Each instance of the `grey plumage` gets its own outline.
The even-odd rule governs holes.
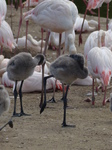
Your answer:
[[[31,54],[26,52],[22,52],[18,54],[11,58],[7,66],[7,74],[10,80],[16,81],[15,82],[14,95],[14,109],[13,116],[17,116],[28,115],[24,113],[22,103],[22,93],[21,91],[24,80],[33,74],[34,70],[34,67],[35,69],[36,65],[40,65],[44,63],[45,59],[44,55],[41,54],[37,55],[33,58]],[[21,110],[20,114],[17,114],[16,111],[16,102],[17,96],[18,94],[16,89],[17,85],[18,80],[19,81],[21,81],[20,89],[19,90],[19,94],[20,100]]]
[[[67,99],[67,95],[69,87],[69,85],[71,85],[73,81],[77,79],[78,78],[84,79],[85,78],[88,76],[88,71],[86,67],[84,67],[84,58],[82,54],[73,54],[69,55],[62,55],[58,57],[55,61],[51,63],[50,68],[50,73],[51,75],[47,77],[44,77],[44,102],[41,108],[40,112],[41,114],[44,110],[46,106],[46,80],[51,77],[54,77],[59,80],[64,84],[62,85],[66,84],[67,85],[66,92],[65,92],[63,97],[64,109],[63,121],[62,126],[64,127],[69,126],[66,123],[66,115]],[[63,89],[64,91],[64,88]]]
[[[4,111],[8,111],[10,106],[10,100],[9,95],[7,91],[3,85],[0,85],[0,116]]]

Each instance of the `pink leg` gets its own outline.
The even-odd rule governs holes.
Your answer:
[[[43,32],[44,32],[42,27],[41,29],[41,53],[42,53],[43,41]]]
[[[60,32],[59,37],[59,48],[57,50],[57,57],[61,56],[60,55],[61,49],[61,40],[62,34]]]
[[[101,104],[105,105],[106,101],[106,96],[107,86],[105,86],[105,90],[103,103]]]
[[[20,0],[20,18],[18,31],[16,43],[18,43],[18,41],[20,30],[22,22],[22,0]]]
[[[100,8],[98,8],[98,30],[100,30]]]
[[[108,19],[109,7],[109,2],[107,5],[107,13],[106,26],[107,31],[108,29]]]
[[[26,41],[25,46],[27,52],[27,40],[28,28],[29,21],[26,21]],[[28,10],[29,12],[30,1],[31,0],[28,0]]]
[[[81,36],[83,28],[84,22],[86,17],[87,11],[87,7],[84,15],[83,22],[81,28],[81,30],[79,36],[79,47],[82,42],[82,36]]]
[[[12,12],[13,4],[13,0],[11,0],[11,30],[12,28]]]

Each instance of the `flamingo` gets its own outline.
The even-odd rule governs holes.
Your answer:
[[[0,55],[0,77],[2,77],[3,73],[6,72],[7,65],[9,61],[9,59],[8,58],[4,58],[4,56],[2,55]]]
[[[87,61],[88,70],[91,75],[93,79],[92,92],[92,105],[94,105],[95,98],[94,95],[94,80],[95,78],[99,78],[104,86],[105,88],[105,90],[103,102],[102,104],[105,105],[106,101],[106,91],[107,87],[110,83],[112,71],[112,52],[106,47],[95,47],[91,49],[88,54]]]
[[[5,47],[11,50],[11,52],[13,48],[14,49],[17,45],[14,41],[14,39],[12,31],[8,23],[4,20],[1,22],[0,31],[0,45],[3,47]],[[1,49],[1,54],[2,52],[2,47]]]
[[[76,6],[73,2],[65,0],[56,0],[58,1],[52,0],[45,0],[41,2],[36,6],[36,7],[27,12],[23,14],[24,20],[26,21],[30,19],[31,19],[37,24],[41,26],[41,28],[42,28],[55,32],[60,33],[65,32],[65,50],[67,50],[68,46],[68,35],[73,33],[73,26],[75,22],[76,18],[78,14],[78,10]],[[48,36],[46,40],[46,44],[45,49],[43,54],[46,55],[46,48],[48,44],[49,33],[48,32]],[[58,55],[59,57],[60,53],[61,37],[60,35],[59,42],[59,50],[57,55]],[[44,74],[44,68],[43,70],[42,77]],[[41,103],[40,106],[41,108]],[[42,99],[44,98],[40,98]],[[40,100],[42,101],[44,100]],[[59,17],[56,17],[57,16]],[[42,90],[43,92],[43,89]]]
[[[1,24],[1,23],[4,19],[5,21],[5,17],[7,12],[7,7],[6,2],[7,1],[4,0],[0,1],[0,26]]]
[[[65,48],[67,51],[68,42],[67,38],[70,33],[72,34],[73,30],[73,26],[75,22],[76,18],[78,14],[78,11],[76,6],[73,2],[65,0],[60,0],[54,1],[56,0],[45,0],[40,3],[34,8],[27,12],[23,13],[24,20],[26,21],[30,19],[32,19],[35,23],[39,25],[43,28],[45,29],[49,29],[51,31],[59,33],[65,32]],[[54,17],[57,16],[59,17]]]
[[[79,46],[81,42],[82,44],[82,39],[81,35],[83,28],[84,21],[86,17],[87,10],[95,9],[98,8],[98,30],[100,30],[100,8],[104,2],[107,3],[107,15],[106,28],[108,31],[108,16],[109,4],[111,0],[89,0],[88,3],[87,8],[86,6],[86,11],[85,12],[83,21],[80,33],[79,38]]]
[[[33,38],[32,35],[28,34],[27,37],[27,48],[33,50],[35,50],[37,52],[41,52],[41,44],[43,41],[42,47],[42,53],[44,51],[45,43],[44,39],[42,42],[42,40],[40,40],[38,41]],[[18,42],[17,45],[18,49],[22,49],[25,48],[26,40],[26,36],[24,36],[19,38],[18,37]],[[15,39],[15,43],[17,40],[17,39]],[[47,48],[48,50],[48,47]]]
[[[50,32],[50,37],[49,37],[49,45],[56,49],[59,47],[59,33],[56,33],[56,32]],[[72,33],[72,35],[69,34],[69,36],[68,36],[68,40],[70,40],[71,39],[71,42],[70,43],[68,41],[69,45],[71,44],[74,45],[75,42],[75,32],[74,32],[74,29]],[[63,48],[63,49],[65,48],[65,32],[64,32],[61,34],[61,48]],[[76,47],[73,48],[75,49],[76,52]],[[70,38],[71,35],[71,38]],[[69,48],[68,48],[70,50]],[[70,46],[69,46],[70,47]],[[70,51],[69,52],[70,52]]]
[[[4,112],[9,110],[10,106],[10,98],[8,92],[4,86],[5,85],[0,85],[0,115]],[[1,127],[0,126],[0,131],[7,125],[9,125],[12,129],[13,127],[12,117],[6,124]]]
[[[44,63],[45,59],[43,55],[42,54],[38,55],[40,54],[36,55],[33,59],[32,57],[33,56],[29,53],[22,52],[18,54],[11,58],[7,66],[8,78],[13,81],[15,82],[14,95],[14,109],[13,116],[17,116],[28,115],[24,113],[22,103],[22,93],[21,91],[24,80],[33,74],[35,66],[38,65],[42,65],[40,64]],[[17,82],[20,81],[21,81],[21,83],[19,91],[20,102],[21,106],[21,110],[20,114],[17,114],[16,111],[16,106],[17,92],[16,88],[17,86]]]
[[[46,77],[44,77],[44,102],[41,108],[40,112],[41,114],[44,110],[46,106],[46,80],[51,77],[54,77],[62,82],[62,83],[67,85],[66,92],[64,96],[63,102],[64,104],[64,110],[63,121],[62,126],[64,127],[69,126],[66,123],[66,114],[67,98],[67,94],[69,87],[73,82],[75,80],[78,78],[79,78],[83,79],[87,77],[88,73],[88,71],[86,67],[84,67],[84,59],[82,54],[72,54],[70,55],[62,55],[58,57],[55,61],[51,63],[50,68],[50,75]]]
[[[0,85],[0,116],[4,111],[8,111],[10,106],[10,98],[8,92],[3,85]]]
[[[87,60],[87,58],[88,54],[91,49],[95,47],[104,47],[104,46],[110,49],[111,51],[112,49],[112,45],[111,47],[112,43],[112,31],[110,30],[105,31],[103,30],[98,30],[100,31],[95,31],[90,34],[87,39],[84,46],[84,55]]]
[[[88,32],[92,32],[98,29],[98,22],[94,20],[89,20],[89,21],[85,19],[83,28],[82,32],[84,33]],[[77,16],[76,21],[74,25],[74,30],[76,33],[80,33],[83,20],[83,18],[81,18],[78,14],[78,18]],[[90,26],[91,25],[93,26]]]
[[[34,92],[36,91],[41,92],[42,84],[42,77],[41,72],[34,71],[32,75],[26,79],[25,79],[23,84],[22,91],[23,93]],[[62,90],[62,86],[60,82],[60,81],[57,80],[57,82],[55,78],[50,78],[47,83],[46,90],[53,90],[51,89],[55,90],[55,88],[58,90]],[[9,87],[14,89],[15,85],[15,82],[9,79],[6,71],[2,76],[2,78],[1,82],[4,86]],[[17,91],[19,91],[20,86],[21,82],[18,82],[17,87]],[[48,74],[44,74],[44,76],[48,76]],[[55,83],[56,81],[56,85],[55,87]]]
[[[112,1],[110,0],[89,0],[88,3],[87,9],[89,10],[98,8],[98,17],[100,18],[100,8],[104,2],[105,3],[107,4],[107,14],[106,27],[107,31],[108,29],[108,15],[109,7],[109,3]],[[100,20],[99,21],[99,30],[100,28]]]

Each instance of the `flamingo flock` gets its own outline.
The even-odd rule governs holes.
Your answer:
[[[71,126],[66,123],[66,111],[68,99],[67,96],[69,91],[68,90],[70,86],[74,85],[92,86],[92,98],[88,101],[92,101],[92,105],[95,105],[94,84],[95,79],[100,81],[104,89],[104,95],[102,103],[104,106],[107,102],[106,95],[107,88],[110,84],[112,75],[112,30],[111,20],[108,24],[108,14],[109,4],[111,0],[94,0],[84,1],[87,6],[85,13],[84,18],[80,17],[77,6],[76,7],[75,2],[67,0],[28,0],[24,2],[20,0],[18,6],[15,0],[16,7],[20,6],[20,16],[17,36],[14,40],[13,31],[6,20],[7,10],[7,5],[5,0],[1,0],[0,3],[0,44],[1,48],[0,63],[0,79],[1,83],[0,88],[0,115],[5,111],[10,109],[10,101],[8,93],[4,87],[12,88],[14,99],[14,107],[12,117],[29,116],[29,114],[26,114],[23,109],[23,101],[22,97],[23,93],[33,92],[37,91],[41,93],[40,105],[40,114],[45,110],[47,103],[47,97],[46,95],[48,90],[53,90],[53,99],[56,103],[54,96],[55,91],[58,90],[63,91],[63,110],[64,108],[62,127]],[[100,20],[96,21],[92,19],[87,21],[85,18],[87,10],[91,11],[93,14],[92,9],[98,8],[98,19],[100,16],[100,8],[104,2],[107,3],[107,12],[106,31],[100,29]],[[31,26],[30,21],[32,21],[34,26],[39,26],[42,32],[44,29],[46,33],[46,38],[47,39],[43,40],[43,31],[42,34],[42,39],[38,41],[28,32],[28,25]],[[78,52],[78,47],[76,44],[76,37],[79,33],[80,41],[82,32],[89,35],[85,42],[83,52],[81,53]],[[53,62],[48,60],[47,54],[50,46],[57,51],[57,56]],[[15,49],[15,54],[10,58],[6,58],[2,53],[4,47],[10,50]],[[20,29],[22,25],[22,22],[26,22],[26,33],[23,37],[19,37]],[[17,104],[17,98],[18,94],[20,101],[20,111],[18,114],[16,110]],[[27,49],[36,50],[36,55],[34,56],[28,52]],[[0,128],[1,131],[8,123],[12,128],[12,118],[4,126]],[[26,52],[20,52],[16,55],[16,49],[26,49]],[[112,94],[110,94],[110,108],[112,112]],[[23,7],[25,9],[24,14],[22,11]],[[2,94],[5,92],[7,94]],[[63,52],[60,50],[63,49]]]

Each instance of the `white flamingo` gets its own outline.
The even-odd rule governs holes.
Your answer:
[[[103,30],[98,30],[100,31],[95,31],[90,34],[87,39],[84,46],[84,55],[87,60],[88,51],[89,52],[92,48],[97,47],[104,47],[102,46],[108,47],[111,51],[112,49],[112,31],[110,30],[105,31]]]
[[[0,45],[11,50],[12,52],[12,49],[16,48],[14,47],[17,46],[14,40],[13,34],[11,29],[8,23],[4,20],[1,22],[0,31]]]
[[[109,3],[112,1],[110,0],[89,0],[88,3],[87,9],[89,10],[98,8],[98,14],[99,22],[98,20],[99,24],[99,30],[100,28],[100,8],[104,2],[105,3],[107,4],[107,14],[106,27],[107,31],[108,29],[108,15],[109,7]]]
[[[106,101],[106,89],[107,87],[110,83],[112,72],[112,53],[107,47],[103,47],[99,48],[100,47],[95,47],[91,49],[88,54],[87,60],[87,64],[89,72],[91,75],[93,79],[92,92],[92,104],[94,105],[95,98],[94,95],[94,80],[95,78],[99,78],[104,86],[105,88],[105,92],[103,101],[103,105],[105,105]]]
[[[27,48],[30,49],[35,50],[37,52],[41,52],[41,45],[42,41],[40,40],[38,41],[33,38],[29,33],[27,36]],[[25,48],[26,44],[26,36],[22,36],[24,37],[18,38],[18,41],[17,45],[18,49],[20,49]],[[43,41],[42,48],[42,53],[44,51],[45,43],[44,39]],[[15,43],[17,40],[17,39],[15,39]]]
[[[76,6],[73,2],[65,0],[56,0],[58,1],[52,0],[45,0],[47,1],[43,1],[37,5],[34,9],[32,9],[29,11],[25,13],[23,13],[24,20],[26,21],[30,19],[32,19],[35,23],[39,25],[43,28],[45,29],[49,29],[51,31],[59,33],[65,32],[65,49],[67,50],[68,43],[68,39],[67,39],[69,34],[73,32],[73,26],[76,20],[77,14],[78,16],[78,11]],[[57,16],[59,17],[56,17]]]
[[[26,79],[24,81],[22,88],[22,92],[28,92],[26,93],[30,92],[34,92],[36,91],[41,92],[42,86],[42,76],[41,72],[38,72],[34,71],[32,75]],[[62,83],[61,85],[60,81],[57,80],[57,82],[55,78],[50,78],[47,83],[46,90],[55,90],[55,88],[58,90],[62,90]],[[1,82],[4,86],[13,88],[13,90],[14,92],[15,82],[9,79],[7,73],[8,72],[5,72],[2,77],[2,81]],[[19,91],[20,86],[21,82],[18,82],[17,87],[17,91]],[[44,74],[44,76],[48,76],[48,74]],[[56,85],[55,87],[55,83],[56,81]]]
[[[7,12],[7,5],[5,0],[1,0],[0,3],[0,26],[1,24],[1,23],[4,19],[5,21],[5,17]]]
[[[84,23],[86,16],[87,10],[95,9],[98,8],[98,30],[100,30],[100,8],[104,2],[107,3],[107,14],[106,27],[107,31],[108,29],[108,16],[109,4],[111,0],[89,0],[88,3],[87,8],[86,6],[86,10],[84,16],[82,25],[79,37],[79,46],[82,42],[82,36],[81,36],[83,28]]]
[[[82,31],[84,33],[88,32],[92,32],[98,29],[98,22],[94,20],[87,20],[85,19]],[[74,30],[76,33],[80,33],[82,24],[83,22],[83,18],[78,15],[78,18],[77,16],[76,21],[74,25]],[[93,26],[90,26],[91,25]]]

